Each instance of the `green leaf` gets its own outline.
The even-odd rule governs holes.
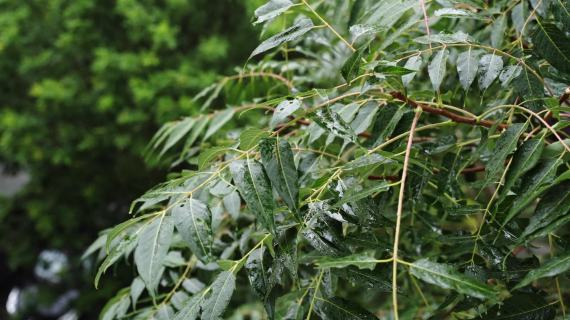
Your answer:
[[[227,153],[228,149],[227,147],[214,147],[209,149],[201,150],[201,151],[198,158],[198,166],[199,170],[203,170],[212,164],[211,161],[215,159],[221,155],[223,155]]]
[[[503,43],[504,38],[507,26],[507,18],[506,14],[501,14],[493,23],[491,31],[491,45],[495,48],[501,48]]]
[[[410,73],[402,76],[402,81],[405,87],[408,87],[411,81],[412,81],[416,74],[419,70],[423,62],[420,54],[409,58],[406,62],[404,66],[404,68],[409,69],[407,70],[411,70],[415,71]]]
[[[503,61],[501,57],[494,53],[488,54],[482,56],[479,62],[479,79],[478,84],[481,91],[485,91],[494,81],[499,75],[499,74],[503,68]]]
[[[145,287],[144,281],[139,277],[136,277],[131,284],[130,289],[130,295],[133,307],[137,305],[137,302],[143,291]]]
[[[526,67],[523,67],[521,71],[520,75],[513,80],[513,85],[515,89],[515,92],[525,100],[531,100],[540,99],[544,97],[544,87],[540,79]],[[530,101],[526,103],[534,110],[536,110],[541,107],[541,101]]]
[[[551,259],[546,263],[540,267],[536,269],[530,270],[527,274],[513,289],[515,290],[526,286],[536,280],[547,277],[553,277],[563,273],[570,269],[570,253],[565,253],[565,254]]]
[[[501,72],[499,76],[499,79],[503,88],[507,88],[512,81],[519,76],[522,70],[522,67],[518,65],[512,65],[504,68]]]
[[[356,135],[350,126],[341,118],[339,114],[333,111],[328,108],[323,108],[325,109],[320,109],[315,113],[313,118],[317,124],[328,132],[332,134],[341,138],[346,139],[352,142],[356,142],[357,140]]]
[[[548,191],[542,198],[538,204],[534,214],[531,218],[527,226],[519,238],[519,243],[532,240],[536,238],[545,236],[550,232],[554,231],[566,223],[570,222],[570,191],[570,182],[567,181],[560,184],[548,190]]]
[[[241,132],[240,137],[240,148],[246,151],[256,146],[261,139],[269,136],[269,133],[265,130],[254,128],[249,128]]]
[[[283,199],[291,211],[298,212],[299,190],[299,186],[297,170],[295,166],[293,154],[289,143],[285,140],[278,137],[276,138],[267,138],[261,141],[260,146],[261,156],[264,168],[268,175],[272,185]]]
[[[380,106],[376,103],[370,102],[361,107],[355,119],[351,123],[351,127],[354,133],[358,135],[366,131],[371,124]]]
[[[312,21],[306,18],[302,18],[297,21],[293,26],[287,29],[282,32],[271,37],[262,42],[259,46],[254,49],[249,58],[274,48],[286,42],[292,41],[298,39],[304,35],[304,34],[313,29],[314,26]]]
[[[255,25],[263,22],[271,20],[275,18],[285,12],[294,5],[291,1],[287,0],[271,0],[266,3],[260,7],[255,10],[254,14],[257,19],[253,24]]]
[[[557,28],[555,24],[542,22],[538,18],[536,27],[532,33],[531,36],[533,42],[534,50],[543,58],[549,62],[552,66],[565,73],[570,73],[570,38],[563,32]]]
[[[301,100],[297,99],[291,100],[285,100],[278,104],[274,112],[270,122],[270,128],[274,129],[278,125],[286,121],[290,115],[291,115],[297,110],[301,107]]]
[[[437,263],[426,259],[422,259],[415,262],[410,265],[412,274],[423,281],[427,282],[445,289],[451,289],[466,295],[482,299],[488,299],[495,300],[497,297],[497,291],[490,287],[474,279],[459,273],[450,266],[445,264]]]
[[[262,225],[275,235],[275,225],[273,216],[275,205],[269,180],[261,164],[255,160],[240,160],[231,163],[230,168],[234,181],[241,195],[245,201],[251,212],[255,214]]]
[[[371,289],[378,290],[381,292],[391,292],[392,288],[392,284],[391,281],[388,281],[389,277],[388,275],[381,272],[377,272],[364,269],[360,269],[356,267],[348,267],[344,268],[335,268],[331,269],[331,272],[336,275],[347,280],[354,286],[361,286],[367,289]]]
[[[428,67],[428,71],[431,82],[434,90],[439,91],[442,82],[446,74],[446,67],[447,59],[449,55],[449,51],[446,49],[441,49],[432,59]]]
[[[507,299],[501,304],[493,307],[484,315],[484,319],[491,320],[554,320],[556,313],[555,307],[552,303],[548,303],[541,295],[535,293],[517,292]]]
[[[557,20],[557,22],[561,23],[565,32],[570,32],[570,0],[553,0],[552,3],[552,7],[553,5],[552,11],[554,14]]]
[[[215,114],[210,122],[210,125],[204,136],[204,140],[208,139],[211,136],[215,133],[225,124],[232,118],[235,112],[233,108],[232,108],[219,112]]]
[[[205,299],[201,305],[202,309],[201,320],[215,320],[220,319],[224,311],[228,305],[235,289],[236,279],[234,273],[227,271],[225,271],[220,273],[210,287],[210,295]]]
[[[191,118],[185,118],[185,119],[165,125],[166,126],[170,126],[165,133],[164,136],[168,138],[165,143],[158,156],[162,156],[188,133],[195,123],[195,120]],[[161,139],[158,139],[156,143],[160,143]]]
[[[513,156],[513,160],[505,179],[505,183],[503,189],[503,194],[506,194],[515,184],[516,180],[535,166],[540,158],[544,145],[544,141],[541,139],[532,139],[524,142],[517,150]]]
[[[326,257],[318,258],[315,262],[319,268],[344,268],[350,266],[355,266],[361,269],[366,269],[373,270],[378,262],[373,255],[367,254],[355,254],[342,257]]]
[[[349,82],[359,75],[361,67],[363,63],[362,59],[365,51],[367,49],[365,45],[359,49],[353,53],[352,53],[350,57],[346,60],[341,69],[341,74],[345,80],[345,81]]]
[[[273,270],[265,257],[266,249],[262,246],[259,248],[254,250],[249,256],[245,265],[250,285],[259,298],[263,300],[265,307],[270,319],[273,319],[275,311],[275,299],[270,299],[271,292],[273,288],[274,284],[271,278]]]
[[[545,190],[549,188],[556,177],[556,171],[563,161],[559,159],[547,160],[543,162],[538,166],[523,176],[522,179],[521,187],[514,192],[518,194],[502,224],[505,225],[530,203],[540,195]]]
[[[345,164],[344,167],[345,170],[352,170],[372,165],[379,165],[395,163],[396,161],[392,159],[377,153],[370,154],[364,155],[357,158],[352,161]]]
[[[336,297],[329,298],[321,297],[317,297],[315,306],[315,310],[319,315],[321,319],[340,320],[363,320],[378,319],[374,315],[361,307],[344,299]]]
[[[176,228],[184,240],[195,255],[203,261],[209,261],[211,253],[211,249],[213,242],[213,233],[211,227],[211,214],[207,206],[200,201],[190,197],[181,203],[173,207],[171,211]]]
[[[173,320],[194,320],[198,319],[200,312],[200,307],[203,301],[203,294],[197,292],[191,299],[186,302],[184,307],[176,314]]]
[[[119,319],[125,316],[130,306],[130,301],[128,288],[126,288],[121,290],[110,300],[107,303],[103,308],[99,316],[99,320],[110,320]]]
[[[105,273],[107,269],[120,259],[120,258],[129,253],[134,249],[137,243],[137,239],[136,235],[139,233],[135,233],[132,237],[131,235],[123,239],[115,246],[110,250],[107,256],[103,261],[99,267],[95,277],[94,282],[95,288],[99,288],[99,283],[101,276]]]
[[[478,62],[481,51],[473,49],[470,45],[468,50],[458,55],[457,62],[457,70],[462,87],[466,91],[469,89],[477,74],[479,64]]]
[[[346,203],[360,200],[370,196],[377,193],[384,192],[389,190],[390,183],[386,181],[382,181],[379,183],[368,187],[361,190],[355,189],[349,190],[335,203],[333,207],[339,207]]]
[[[163,213],[146,225],[139,236],[137,246],[134,253],[135,264],[140,277],[144,282],[151,296],[155,296],[156,290],[164,269],[163,262],[166,257],[172,239],[174,227],[170,216]]]
[[[458,18],[463,18],[482,19],[486,19],[487,18],[480,15],[467,10],[451,8],[443,8],[435,11],[434,14],[437,17]]]
[[[486,175],[483,187],[487,186],[490,182],[495,182],[498,177],[499,173],[503,171],[506,158],[516,148],[519,138],[526,129],[527,123],[517,123],[512,125],[504,131],[498,139],[494,148],[494,150],[486,166]]]
[[[446,34],[442,33],[438,34],[433,34],[429,36],[421,36],[413,40],[416,42],[422,44],[429,44],[436,43],[443,44],[466,43],[475,43],[474,39],[467,34],[461,31],[451,34]]]

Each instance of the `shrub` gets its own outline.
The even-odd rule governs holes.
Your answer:
[[[264,23],[264,39],[251,55],[249,62],[238,75],[221,79],[198,95],[204,114],[165,124],[150,142],[149,159],[166,159],[185,168],[132,202],[131,219],[102,234],[91,249],[104,258],[95,281],[119,259],[132,259],[138,273],[131,286],[119,291],[102,312],[106,320],[116,317],[174,319],[262,318],[291,319],[443,319],[564,319],[570,286],[564,274],[570,269],[569,235],[564,226],[570,219],[570,142],[567,138],[570,63],[569,1],[419,1],[413,0],[292,2],[288,0],[271,0],[255,11],[255,23]]]

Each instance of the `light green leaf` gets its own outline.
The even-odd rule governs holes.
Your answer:
[[[433,34],[429,36],[421,36],[413,40],[416,42],[422,44],[438,43],[443,44],[466,43],[473,43],[476,41],[472,37],[462,31],[458,31],[458,32],[451,34],[439,33],[441,34]]]
[[[503,88],[506,88],[513,80],[519,76],[522,70],[522,67],[518,65],[512,65],[504,68],[501,72],[499,76],[499,79]]]
[[[301,107],[301,100],[297,99],[291,100],[285,100],[278,104],[274,112],[270,122],[270,128],[274,128],[278,125],[286,121],[290,115],[291,115],[297,110]]]
[[[145,287],[144,281],[139,277],[136,277],[131,284],[130,289],[130,293],[131,301],[133,306],[136,306],[137,302],[143,291]]]
[[[174,219],[176,228],[193,253],[203,261],[208,261],[211,253],[211,249],[213,242],[213,235],[211,227],[211,214],[207,206],[200,201],[190,197],[181,203],[173,207],[171,212]]]
[[[184,307],[176,314],[173,320],[194,320],[198,319],[200,311],[200,306],[203,301],[203,294],[197,292],[191,299],[186,302]]]
[[[294,5],[291,1],[287,0],[271,0],[266,3],[260,7],[255,10],[254,14],[257,19],[253,24],[255,25],[263,22],[271,20],[285,12]]]
[[[470,46],[467,51],[463,52],[458,56],[457,61],[457,69],[460,81],[462,86],[465,91],[467,91],[476,77],[479,65],[478,61],[481,51],[475,50]]]
[[[560,256],[551,259],[546,263],[540,267],[536,269],[530,270],[527,274],[514,288],[514,290],[524,287],[536,280],[547,277],[553,277],[563,273],[570,269],[570,253],[567,253]]]
[[[260,146],[261,156],[264,168],[267,173],[272,185],[283,199],[291,211],[298,212],[298,202],[299,195],[298,176],[291,147],[285,139],[278,138],[267,138],[261,141]]]
[[[441,49],[432,59],[428,67],[428,71],[431,82],[434,90],[439,91],[442,82],[445,76],[446,72],[446,67],[447,59],[449,55],[449,51],[446,49]]]
[[[491,54],[487,54],[482,56],[479,62],[479,79],[478,83],[481,91],[485,91],[494,81],[497,78],[503,67],[503,61],[501,57],[493,53]]]
[[[210,122],[210,127],[209,125],[208,129],[205,134],[204,139],[205,140],[207,139],[215,133],[225,124],[232,118],[235,112],[233,108],[230,108],[215,114]]]
[[[351,122],[351,127],[356,135],[360,134],[366,131],[371,124],[380,106],[376,103],[370,102],[361,107],[355,119]]]
[[[212,164],[211,161],[218,157],[227,153],[228,149],[227,147],[214,147],[209,149],[201,150],[201,151],[198,158],[198,166],[199,170],[203,170]]]
[[[565,73],[570,73],[570,38],[563,32],[557,28],[555,24],[542,22],[538,18],[536,27],[531,35],[535,51],[557,69]]]
[[[435,11],[434,14],[436,17],[457,18],[463,18],[482,19],[486,19],[486,17],[483,17],[475,13],[466,10],[451,8],[443,8]]]
[[[507,18],[505,14],[501,14],[493,23],[491,31],[491,45],[495,48],[501,48],[506,30],[507,24]]]
[[[225,271],[220,273],[210,287],[210,294],[203,302],[201,306],[202,309],[201,320],[216,320],[220,319],[224,311],[228,305],[235,289],[236,279],[234,273],[227,271]]]
[[[240,137],[240,148],[246,151],[252,148],[258,144],[261,139],[269,136],[269,133],[265,130],[254,128],[249,128],[241,132]]]
[[[317,124],[328,132],[332,134],[341,138],[346,139],[352,142],[356,142],[357,140],[356,135],[350,126],[341,118],[339,114],[333,111],[328,108],[320,109],[315,113],[313,118]]]
[[[241,200],[237,191],[234,190],[228,194],[223,197],[223,204],[226,209],[232,218],[237,219],[239,215],[240,211],[241,204]]]
[[[173,234],[173,225],[170,217],[164,213],[159,216],[147,224],[141,232],[134,254],[134,259],[139,275],[144,282],[150,294],[154,297],[159,282],[164,271],[163,262],[168,252]]]
[[[130,306],[129,290],[126,288],[121,290],[110,300],[107,303],[103,308],[99,316],[99,320],[110,320],[119,319],[125,316]]]
[[[519,138],[526,129],[527,123],[517,123],[512,125],[501,134],[497,141],[492,154],[486,166],[486,175],[483,187],[487,186],[490,182],[495,182],[499,174],[504,168],[504,162],[509,154],[516,149]]]
[[[318,258],[315,262],[319,268],[344,268],[350,266],[355,266],[361,269],[366,269],[373,270],[378,263],[374,256],[369,254],[355,254],[346,256],[342,257],[326,257]]]
[[[426,259],[422,259],[415,262],[410,265],[412,274],[416,277],[424,281],[435,285],[445,289],[451,289],[466,295],[482,299],[488,299],[495,300],[497,297],[497,291],[490,287],[472,278],[458,272],[448,265],[434,262]]]
[[[416,74],[419,70],[423,62],[420,54],[409,58],[406,62],[404,66],[407,70],[412,70],[416,71],[402,76],[402,81],[405,87],[408,87],[411,81],[412,81]]]
[[[269,38],[264,41],[251,53],[250,58],[259,54],[265,52],[278,46],[286,42],[295,40],[299,38],[309,31],[314,27],[313,23],[310,19],[302,18],[297,21],[293,26],[287,29],[280,33]]]
[[[273,217],[275,204],[270,183],[268,178],[261,164],[255,160],[240,160],[231,163],[230,168],[234,181],[242,197],[245,201],[251,212],[255,214],[262,225],[275,235],[275,226]]]

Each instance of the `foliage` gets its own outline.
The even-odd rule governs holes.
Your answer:
[[[255,1],[227,0],[157,1],[123,0],[116,1],[8,0],[0,3],[0,162],[10,170],[22,170],[30,174],[32,181],[14,198],[2,199],[0,206],[0,270],[12,276],[3,276],[0,297],[4,297],[12,287],[31,284],[37,256],[43,249],[63,250],[70,258],[73,269],[59,285],[48,285],[48,295],[71,289],[81,289],[81,298],[75,306],[91,314],[101,300],[93,300],[96,295],[108,297],[125,278],[97,293],[92,290],[91,275],[86,273],[79,260],[83,250],[101,229],[111,226],[124,219],[131,199],[164,178],[164,168],[154,168],[144,163],[143,157],[145,145],[160,125],[183,115],[198,114],[200,105],[192,99],[203,87],[218,79],[220,73],[230,73],[235,64],[246,58],[255,44],[255,36],[245,12]]]
[[[271,0],[255,11],[255,23],[265,23],[263,39],[234,83],[225,79],[209,87],[199,96],[205,114],[165,124],[151,142],[149,159],[168,158],[186,168],[134,201],[131,221],[101,234],[108,246],[99,246],[104,266],[118,255],[135,262],[148,299],[132,301],[129,307],[116,309],[121,300],[110,300],[103,318],[210,319],[226,318],[327,319],[565,319],[570,285],[568,280],[570,239],[566,223],[570,220],[569,104],[568,1],[430,1],[403,0],[307,1]],[[140,279],[123,292],[140,290]],[[211,109],[226,104],[226,110]]]

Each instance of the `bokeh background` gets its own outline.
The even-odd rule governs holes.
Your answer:
[[[241,65],[257,43],[259,31],[252,28],[250,16],[261,0],[1,0],[0,8],[0,319],[96,319],[103,305],[117,290],[130,282],[133,266],[117,267],[105,278],[99,290],[94,289],[93,278],[96,267],[80,257],[99,232],[126,219],[129,203],[144,191],[164,179],[168,167],[145,163],[143,155],[147,143],[160,125],[181,116],[196,113],[199,109],[192,100],[194,95],[222,75],[231,74],[236,65]]]

